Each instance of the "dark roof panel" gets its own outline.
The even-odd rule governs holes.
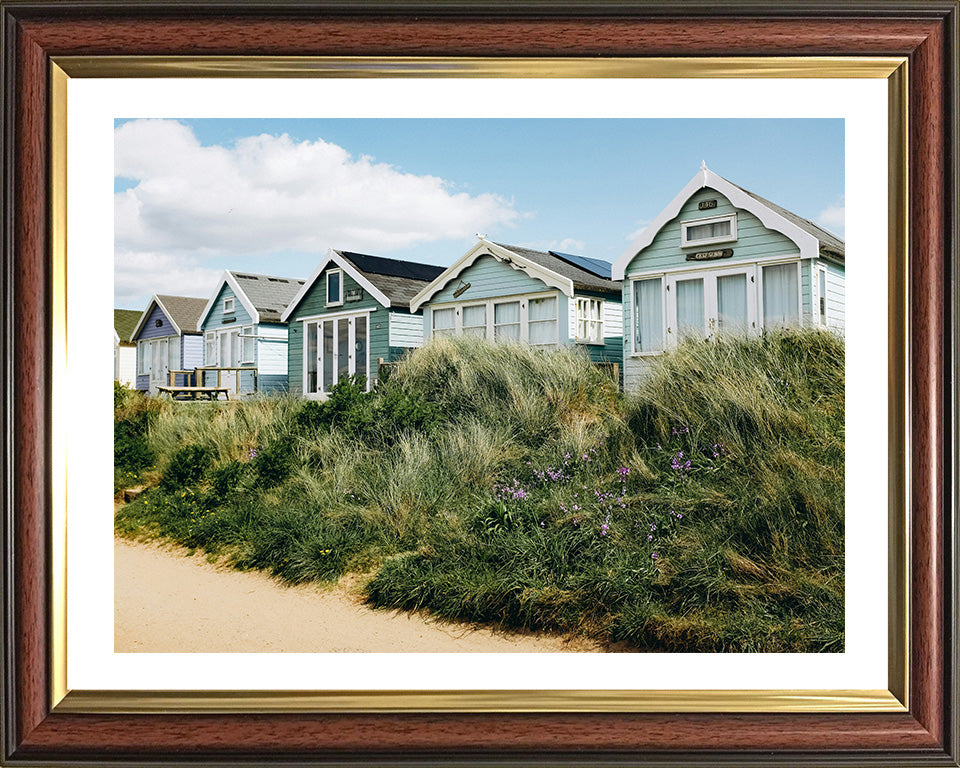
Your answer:
[[[612,272],[612,264],[608,262],[593,258],[572,254],[550,250],[549,254],[553,255],[573,265],[584,269],[602,278],[610,279]]]
[[[390,299],[391,306],[409,306],[410,300],[428,284],[444,271],[444,267],[397,260],[346,251],[336,251],[355,266],[371,284],[375,286]]]

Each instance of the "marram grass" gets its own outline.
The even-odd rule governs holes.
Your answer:
[[[289,582],[334,581],[347,572],[365,573],[367,600],[374,606],[421,610],[446,618],[518,628],[581,634],[647,651],[838,652],[844,648],[844,346],[842,338],[827,332],[799,329],[744,339],[689,343],[653,362],[639,389],[626,395],[575,350],[546,353],[521,345],[439,338],[407,357],[372,394],[346,387],[325,406],[286,398],[204,406],[167,404],[150,412],[146,443],[162,482],[117,513],[119,535],[165,538],[221,555],[238,568],[261,568]],[[182,487],[163,487],[168,477],[192,478]]]

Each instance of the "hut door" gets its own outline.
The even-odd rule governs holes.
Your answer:
[[[150,394],[156,395],[158,386],[164,386],[168,385],[168,341],[165,339],[154,340],[151,346],[151,369],[149,387]]]

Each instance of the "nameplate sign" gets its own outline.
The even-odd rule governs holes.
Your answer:
[[[722,249],[718,250],[704,251],[686,254],[685,260],[688,261],[704,261],[728,258],[732,257],[734,252],[733,249]]]
[[[708,200],[703,200],[698,203],[698,209],[703,210],[716,209],[718,203],[716,199],[712,199]]]
[[[363,288],[356,288],[345,291],[345,302],[354,302],[362,300],[363,296]]]

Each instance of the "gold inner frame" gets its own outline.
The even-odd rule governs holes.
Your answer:
[[[906,712],[909,706],[909,516],[907,507],[909,440],[907,356],[909,333],[907,306],[908,267],[907,60],[903,57],[852,57],[521,59],[418,57],[244,57],[54,56],[50,72],[50,215],[52,296],[51,577],[50,705],[55,711],[76,713],[403,712]],[[66,271],[67,82],[70,78],[405,77],[449,78],[867,78],[888,80],[889,403],[888,488],[889,509],[888,690],[652,690],[342,691],[146,691],[72,690],[67,689],[66,493],[67,457],[64,430],[58,429],[66,409],[66,310],[68,294]]]

